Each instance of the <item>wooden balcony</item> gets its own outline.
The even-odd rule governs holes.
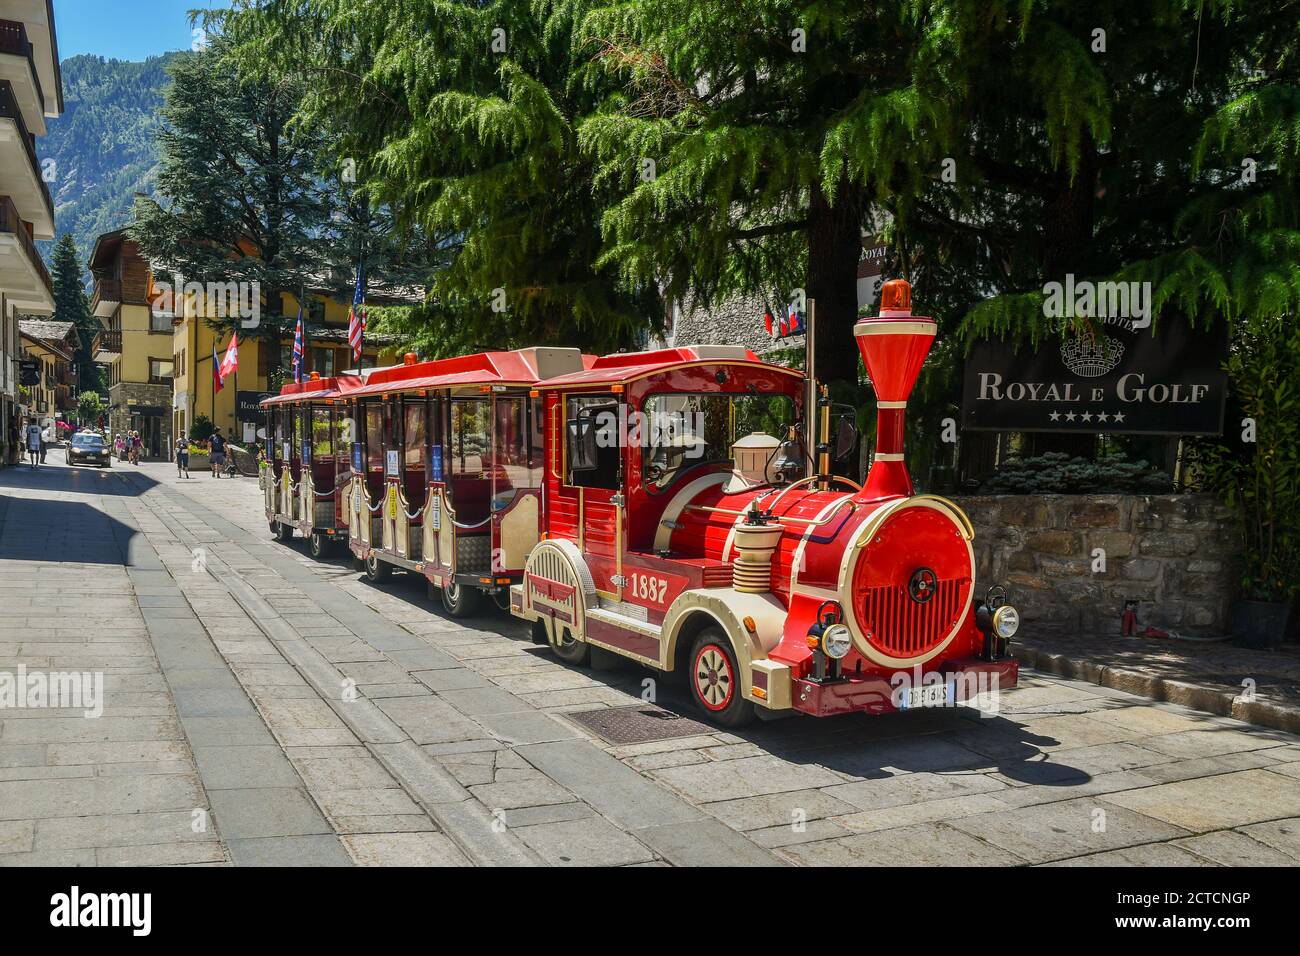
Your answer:
[[[97,317],[102,319],[110,317],[120,305],[122,300],[121,281],[115,278],[96,278],[91,303],[92,313]]]
[[[6,196],[0,196],[0,233],[7,233],[15,235],[24,249],[40,279],[52,298],[54,293],[52,280],[34,243],[12,200]]]
[[[98,335],[98,347],[96,353],[96,358],[113,358],[121,355],[122,345],[122,334],[120,330],[106,330]]]
[[[33,46],[29,40],[24,22],[0,19],[0,54],[7,54],[17,56],[26,60],[39,102],[44,104],[44,94],[33,55]]]
[[[52,224],[54,217],[54,209],[51,195],[42,175],[34,144],[35,141],[26,124],[11,85],[7,80],[0,80],[0,118],[12,120],[16,126],[31,168]]]

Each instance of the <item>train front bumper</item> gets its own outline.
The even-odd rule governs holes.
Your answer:
[[[1019,664],[1012,656],[996,661],[968,658],[948,660],[932,671],[901,671],[892,676],[850,674],[841,679],[823,682],[798,678],[791,680],[791,703],[794,710],[815,716],[830,716],[858,712],[875,715],[917,709],[928,709],[966,705],[996,710],[1000,693],[1017,685]]]

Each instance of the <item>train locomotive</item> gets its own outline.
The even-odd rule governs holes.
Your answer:
[[[373,581],[398,568],[423,575],[453,617],[477,612],[487,594],[531,626],[532,638],[567,663],[581,665],[596,647],[683,679],[695,703],[709,719],[723,727],[790,712],[825,716],[957,705],[1015,685],[1019,669],[1007,646],[1020,621],[1001,586],[977,593],[971,521],[954,502],[914,490],[902,452],[906,403],[936,333],[934,320],[911,314],[911,286],[895,279],[882,287],[880,315],[858,320],[855,336],[878,399],[875,458],[863,485],[834,474],[833,405],[813,375],[765,362],[743,346],[706,345],[595,357],[564,349],[495,352],[375,370],[359,378],[293,387],[267,402],[275,476],[267,495],[268,519],[283,539],[296,530],[322,540],[341,532]],[[336,490],[327,500],[303,479],[309,474]],[[311,434],[331,436],[316,459]]]
[[[580,664],[594,646],[683,677],[695,702],[715,723],[734,727],[758,716],[791,710],[817,716],[952,705],[1015,685],[1019,669],[1007,646],[1020,620],[1001,587],[977,596],[972,523],[954,502],[915,492],[903,458],[905,405],[937,330],[932,319],[911,315],[909,284],[895,279],[883,287],[881,315],[858,321],[854,332],[878,399],[877,448],[865,485],[830,475],[830,401],[799,373],[760,362],[752,352],[728,345],[604,357],[585,370],[538,383],[544,403],[546,473],[542,539],[529,555],[521,582],[511,588],[511,610],[563,659]],[[785,417],[819,424],[820,442],[779,441],[765,432],[740,433],[760,420]]]

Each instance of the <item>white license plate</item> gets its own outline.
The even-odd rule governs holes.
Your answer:
[[[909,688],[901,701],[901,709],[947,706],[950,701],[949,694],[949,684],[945,683]]]

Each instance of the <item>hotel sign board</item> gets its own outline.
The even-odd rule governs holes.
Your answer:
[[[975,344],[964,367],[962,422],[963,429],[1032,432],[1129,433],[1181,435],[1220,435],[1223,431],[1227,379],[1222,367],[1227,348],[1225,323],[1219,322],[1214,329],[1193,329],[1175,318],[1159,322],[1153,327],[1136,328],[1127,320],[1100,321],[1091,335],[1067,335],[1042,342],[1036,350],[1026,344],[1017,351],[1002,342],[986,341]]]

